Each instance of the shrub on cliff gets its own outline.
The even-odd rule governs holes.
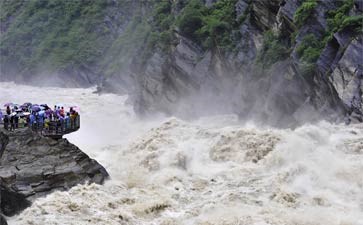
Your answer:
[[[289,51],[281,41],[278,36],[271,31],[267,31],[264,35],[263,40],[263,44],[261,49],[257,56],[257,62],[261,64],[262,64],[262,66],[266,68],[273,64],[274,63],[284,59],[288,57]]]
[[[348,27],[352,28],[357,33],[363,32],[362,31],[363,25],[363,15],[357,15],[355,16],[350,16],[345,18],[342,23],[340,29],[341,30]]]
[[[189,37],[194,38],[196,38],[196,31],[200,29],[201,28],[203,23],[202,18],[202,13],[205,13],[206,8],[205,7],[200,0],[190,0],[184,8],[181,13],[178,17],[176,23],[181,33],[182,34]]]
[[[208,8],[199,0],[190,0],[185,7],[178,18],[177,26],[182,34],[192,39],[206,48],[218,48],[231,50],[234,44],[233,41],[232,31],[238,29],[239,22],[235,20],[236,16],[235,9],[236,0],[222,0],[218,1]]]
[[[305,0],[301,5],[296,11],[294,15],[294,21],[298,27],[300,27],[306,22],[308,18],[312,16],[317,5],[317,4],[316,0]]]
[[[313,34],[309,34],[304,37],[299,45],[298,47],[297,45],[296,51],[297,55],[304,61],[310,63],[315,63],[318,58],[320,55],[321,51],[324,46],[322,44]]]

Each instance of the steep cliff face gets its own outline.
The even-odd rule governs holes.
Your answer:
[[[286,1],[241,1],[236,2],[236,19],[243,16],[245,21],[239,25],[240,37],[232,51],[220,51],[218,44],[205,50],[192,39],[184,36],[179,30],[175,30],[176,43],[167,54],[157,52],[146,62],[145,71],[134,73],[137,89],[134,96],[137,111],[141,113],[156,111],[191,116],[215,113],[236,113],[247,119],[253,118],[258,122],[281,126],[292,126],[305,121],[312,121],[323,118],[335,121],[342,120],[347,113],[356,121],[362,121],[362,104],[361,65],[363,61],[362,46],[362,33],[354,31],[361,28],[362,20],[359,2],[348,1],[344,2]],[[346,7],[346,19],[356,16],[359,22],[353,25],[329,24],[334,22],[327,16]],[[308,17],[299,20],[299,11]],[[303,9],[310,3],[314,5],[309,10]],[[336,29],[330,26],[341,26]]]
[[[70,29],[65,32],[66,43],[50,37],[39,38],[43,44],[29,43],[31,56],[43,56],[48,59],[57,59],[56,74],[61,75],[62,82],[79,85],[99,83],[99,91],[107,91],[130,94],[136,110],[139,114],[158,112],[188,117],[217,113],[237,113],[244,119],[254,118],[259,122],[282,126],[291,126],[307,120],[313,121],[324,117],[334,121],[348,120],[362,121],[362,18],[362,2],[351,0],[342,1],[286,0],[211,0],[143,1],[110,1],[101,4],[91,3],[74,6],[64,5],[71,8]],[[2,69],[2,77],[13,80],[46,80],[40,76],[19,74],[19,79],[11,73],[11,62],[17,61],[8,40],[15,40],[25,33],[16,33],[15,25],[21,22],[28,9],[28,5],[22,5],[5,18],[2,28],[2,44],[1,54],[6,56],[3,64],[8,69]],[[68,51],[70,57],[58,59],[58,50],[69,49],[74,42],[80,46],[76,52]],[[92,37],[73,35],[84,21],[97,21],[93,23],[84,22],[92,28],[83,31]],[[45,50],[37,51],[42,46],[58,46],[52,54],[48,54]],[[54,6],[45,5],[39,6],[42,12],[52,12]],[[94,7],[100,9],[97,18],[91,12]],[[42,40],[54,40],[54,45],[45,45]],[[90,44],[96,48],[87,48]],[[24,68],[28,68],[26,62]]]

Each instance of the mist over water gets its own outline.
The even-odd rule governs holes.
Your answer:
[[[0,83],[0,103],[13,102],[22,104],[26,102],[73,105],[78,105],[81,109],[81,130],[65,137],[107,168],[112,178],[103,185],[79,185],[66,192],[55,192],[34,202],[32,206],[17,216],[9,219],[9,224],[165,224],[226,224],[259,225],[363,225],[363,125],[334,125],[324,122],[312,125],[308,124],[293,130],[287,129],[259,128],[251,124],[241,124],[235,115],[222,115],[202,118],[192,121],[186,121],[176,118],[166,118],[162,116],[141,120],[135,116],[131,105],[127,104],[127,97],[110,94],[101,95],[93,94],[93,89],[38,88],[7,83]]]

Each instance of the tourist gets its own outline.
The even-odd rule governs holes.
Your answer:
[[[19,125],[19,119],[18,115],[14,115],[13,118],[14,116],[14,129],[18,129]]]
[[[36,124],[36,117],[35,112],[32,112],[32,113],[29,118],[30,120],[30,125],[33,130],[37,129],[36,128],[35,126]]]
[[[65,117],[65,128],[66,130],[71,128],[71,123],[70,114],[68,111],[67,114]]]
[[[5,115],[4,120],[4,127],[7,131],[9,128],[9,124],[10,120],[9,122],[9,116],[7,115]]]
[[[76,125],[75,123],[76,121],[77,113],[74,109],[73,111],[73,108],[70,108],[70,113],[71,125],[71,129],[75,129]]]
[[[7,116],[8,114],[10,117],[11,111],[9,104],[6,109]]]
[[[11,115],[10,118],[10,131],[14,131],[15,129],[14,115]]]
[[[42,113],[40,113],[41,111],[40,112],[36,113],[36,122],[39,130],[42,130],[44,125],[44,114]]]
[[[65,132],[74,130],[79,127],[78,116],[78,112],[71,106],[69,112],[66,112],[64,107],[56,105],[54,107],[54,111],[45,104],[40,105],[45,108],[37,109],[34,107],[38,106],[33,104],[34,108],[27,107],[25,104],[17,109],[16,104],[13,108],[10,103],[6,105],[6,114],[0,110],[0,121],[4,121],[4,127],[6,130],[13,131],[19,128],[30,127],[33,131],[37,131],[42,132],[44,128],[46,132],[51,132],[53,131],[57,134],[64,134]]]
[[[65,129],[65,123],[64,119],[60,114],[59,119],[59,123],[58,123],[60,127],[60,130],[63,132]]]
[[[20,116],[18,124],[19,128],[24,128],[25,126],[25,120],[22,116],[21,118]]]
[[[49,117],[46,117],[44,121],[44,127],[46,131],[49,131],[50,119]]]
[[[65,115],[64,107],[61,107],[60,112],[60,114],[63,118]]]

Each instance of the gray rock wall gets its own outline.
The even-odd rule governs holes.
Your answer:
[[[319,2],[313,16],[300,28],[295,25],[293,19],[295,12],[300,5],[301,1],[252,1],[252,7],[248,7],[249,1],[239,0],[236,5],[237,15],[243,15],[245,10],[252,10],[240,29],[241,40],[234,52],[224,54],[215,49],[202,51],[196,43],[178,34],[178,44],[168,54],[156,53],[145,63],[145,70],[135,73],[135,80],[136,92],[132,93],[136,111],[141,114],[153,112],[162,112],[187,117],[193,117],[216,113],[238,113],[242,119],[255,119],[257,123],[267,123],[276,126],[292,126],[306,122],[327,119],[334,122],[342,121],[345,115],[355,111],[356,122],[361,120],[362,104],[361,78],[359,66],[363,63],[361,45],[362,34],[355,40],[351,41],[353,34],[346,31],[336,33],[331,41],[327,43],[317,63],[317,68],[309,74],[303,74],[299,68],[300,62],[295,51],[305,35],[313,33],[319,38],[324,36],[327,27],[326,12],[337,7],[334,2]],[[286,40],[286,45],[291,45],[292,52],[285,63],[277,63],[266,70],[262,70],[256,63],[256,58],[262,46],[262,37],[264,32],[270,28]],[[296,32],[296,41],[291,43],[290,37]]]

